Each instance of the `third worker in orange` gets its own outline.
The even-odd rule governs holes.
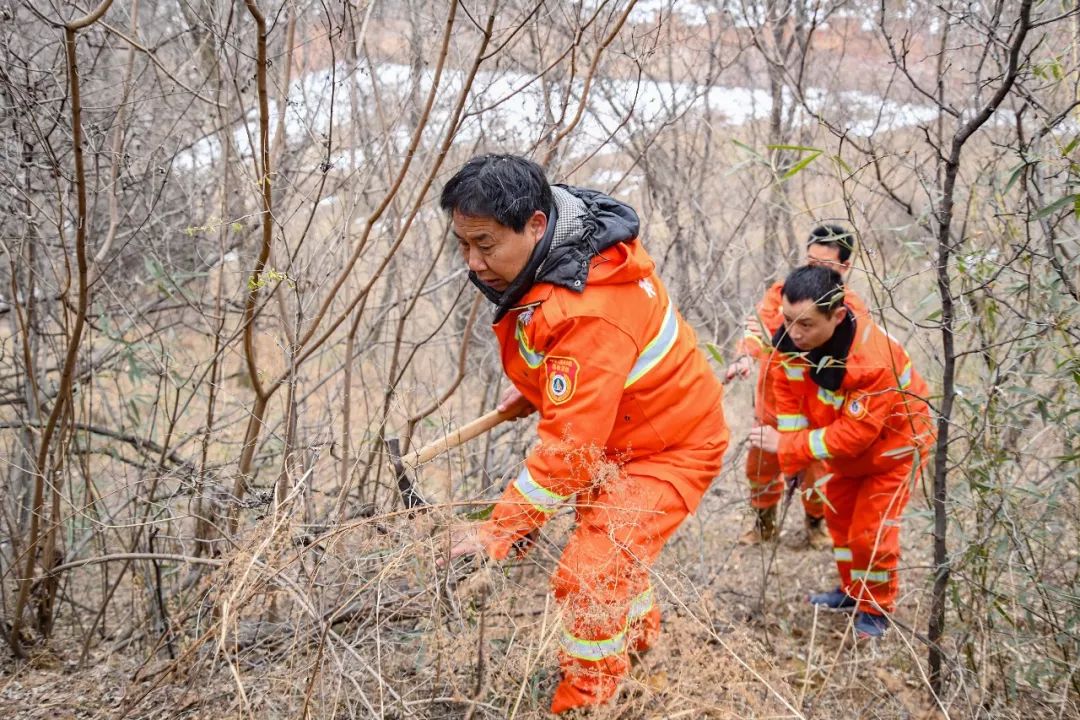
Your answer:
[[[756,307],[756,314],[746,319],[744,335],[738,343],[736,360],[727,367],[724,382],[740,377],[748,377],[756,365],[758,369],[754,401],[755,424],[776,427],[775,397],[768,378],[769,361],[774,352],[772,337],[783,325],[781,293],[783,283],[781,279],[770,286]],[[747,452],[745,470],[750,488],[750,504],[754,511],[754,525],[738,539],[742,545],[755,545],[775,539],[779,534],[777,509],[782,498],[785,485],[777,455],[753,446]],[[818,225],[811,231],[806,248],[806,265],[828,267],[836,271],[845,281],[851,269],[854,246],[854,235],[839,225]],[[804,544],[817,549],[829,548],[831,544],[824,520],[825,506],[817,483],[825,474],[823,462],[815,461],[803,468],[797,476],[804,513]],[[855,316],[868,314],[866,306],[853,290],[846,288],[845,303]]]
[[[888,614],[894,610],[899,587],[897,570],[900,558],[900,519],[915,481],[923,469],[935,436],[926,399],[929,391],[904,348],[866,315],[858,316],[846,305],[843,281],[835,271],[822,267],[801,267],[787,276],[782,291],[783,326],[772,339],[777,350],[768,369],[776,395],[777,429],[763,424],[750,431],[749,444],[777,454],[782,472],[791,477],[815,461],[824,461],[829,476],[825,479],[826,518],[841,584],[833,590],[810,595],[810,603],[831,609],[855,611],[854,628],[859,637],[880,637],[888,629]]]

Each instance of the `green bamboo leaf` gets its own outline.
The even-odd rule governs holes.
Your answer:
[[[787,170],[781,178],[781,182],[788,180],[803,170],[814,160],[821,154],[819,150],[799,160],[797,163]]]
[[[803,152],[810,152],[819,154],[823,151],[816,147],[796,145],[776,144],[772,144],[765,146],[771,150],[783,150]]]
[[[1062,149],[1062,155],[1067,156],[1071,154],[1077,147],[1080,143],[1080,134],[1077,134],[1069,143],[1069,144]]]
[[[910,455],[916,450],[915,446],[905,446],[881,452],[880,455],[883,457],[898,457]]]
[[[1046,206],[1038,210],[1034,215],[1035,219],[1041,219],[1051,215],[1061,209],[1070,204],[1074,206],[1074,213],[1076,208],[1080,207],[1080,194],[1074,193],[1060,198]]]
[[[736,146],[750,154],[754,157],[760,160],[764,160],[763,159],[760,154],[751,147],[735,139],[732,139],[732,143],[736,145]]]
[[[825,494],[816,487],[809,490],[809,493],[817,500],[821,502],[833,512],[835,513],[836,509],[829,500]]]
[[[722,355],[718,347],[714,344],[710,342],[706,342],[706,348],[712,357],[717,363],[722,365],[724,363]]]
[[[1022,162],[1014,168],[1006,185],[1003,189],[1002,193],[1007,194],[1019,178],[1027,166],[1036,164],[1035,163]]]
[[[854,172],[850,166],[838,155],[831,155],[831,159],[847,173],[850,175],[854,174]]]
[[[465,513],[464,517],[472,521],[483,521],[488,519],[491,515],[495,506],[493,503],[471,512]]]

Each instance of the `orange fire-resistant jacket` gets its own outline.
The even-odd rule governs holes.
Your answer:
[[[756,323],[763,331],[759,329],[756,333],[747,328],[737,346],[737,353],[752,356],[759,364],[755,393],[755,417],[760,423],[776,426],[776,407],[774,393],[768,381],[768,369],[770,357],[773,353],[771,339],[783,324],[782,303],[782,291],[784,280],[776,282],[768,288],[756,308],[756,315],[747,320]],[[869,310],[861,298],[851,288],[845,287],[845,303],[856,317],[869,314]]]
[[[854,338],[846,360],[844,378],[838,391],[833,392],[815,383],[811,377],[809,364],[802,354],[775,353],[769,371],[776,397],[777,427],[781,432],[778,455],[783,473],[793,475],[816,459],[824,460],[829,471],[844,476],[864,476],[885,472],[910,459],[916,449],[924,459],[932,442],[933,432],[927,404],[928,386],[912,366],[911,360],[904,348],[866,315],[857,316]]]
[[[616,244],[593,258],[584,292],[539,282],[492,327],[499,341],[504,370],[517,389],[539,410],[539,445],[530,452],[519,475],[507,488],[482,533],[490,556],[504,558],[515,540],[542,525],[561,503],[598,481],[599,466],[632,463],[636,473],[670,480],[691,511],[695,509],[708,483],[693,487],[664,471],[675,459],[662,452],[686,437],[700,420],[722,404],[722,388],[697,345],[696,334],[680,315],[654,269],[654,263],[637,239]]]

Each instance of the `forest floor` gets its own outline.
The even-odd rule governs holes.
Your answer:
[[[79,662],[84,629],[61,622],[48,647],[17,667],[9,658],[0,662],[0,717],[32,720],[80,718],[356,717],[485,718],[544,718],[557,675],[553,613],[547,579],[572,520],[565,512],[555,519],[529,558],[508,568],[485,570],[462,583],[456,593],[459,610],[445,614],[430,581],[423,592],[408,596],[401,588],[423,586],[433,521],[398,520],[389,531],[344,533],[323,549],[346,569],[349,558],[368,557],[374,545],[384,552],[376,573],[385,583],[375,621],[337,629],[342,645],[324,658],[314,642],[255,643],[230,657],[226,643],[185,644],[148,653],[146,641],[124,649],[116,637],[90,650],[86,664]],[[926,628],[930,537],[925,498],[914,495],[903,530],[904,568],[897,625],[880,641],[855,641],[848,615],[815,611],[804,601],[807,593],[837,584],[830,551],[802,548],[802,509],[796,497],[788,509],[780,541],[760,547],[741,547],[736,539],[751,524],[742,469],[744,414],[731,418],[733,440],[722,475],[715,481],[697,514],[689,519],[663,553],[653,579],[664,614],[663,632],[654,649],[638,661],[614,702],[581,716],[592,718],[944,718],[933,701],[924,675],[926,648],[915,636]],[[327,562],[318,582],[312,581],[308,597],[328,593],[333,579],[347,595],[360,582],[336,577]],[[413,611],[393,610],[398,596]],[[131,618],[111,618],[117,629]],[[953,708],[949,717],[970,716]]]

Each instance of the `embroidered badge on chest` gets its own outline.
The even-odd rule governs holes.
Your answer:
[[[869,397],[864,393],[860,393],[849,400],[846,407],[847,414],[854,419],[860,419],[864,417],[868,410]]]
[[[570,400],[574,394],[579,368],[577,361],[570,357],[553,356],[545,358],[546,386],[548,398],[556,405],[562,404]]]

